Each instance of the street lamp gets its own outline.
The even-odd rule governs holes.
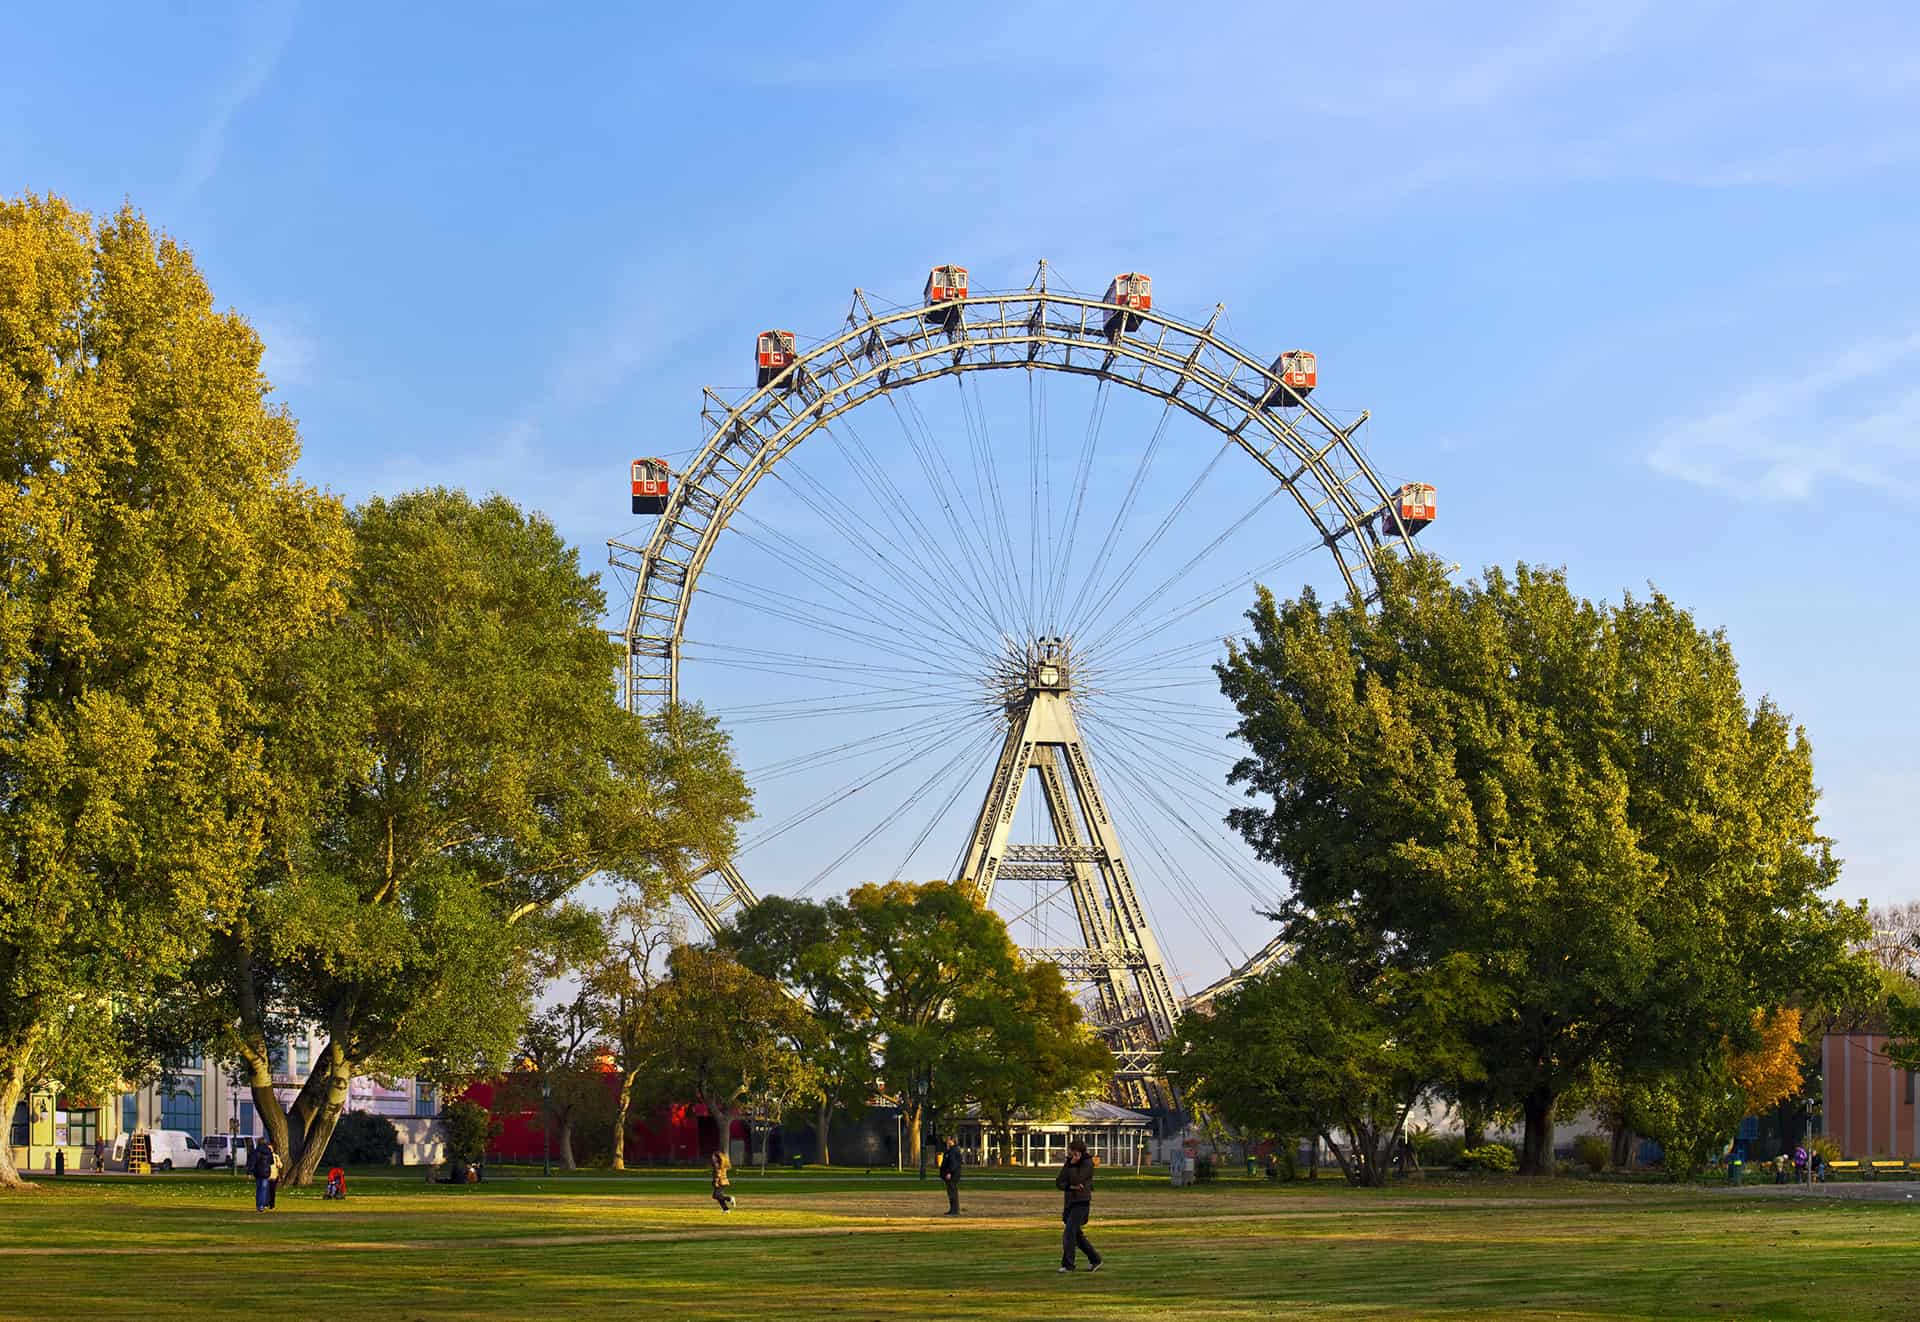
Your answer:
[[[551,1177],[550,1141],[551,1125],[550,1113],[551,1083],[549,1076],[543,1071],[541,1079],[543,1148],[543,1175]]]

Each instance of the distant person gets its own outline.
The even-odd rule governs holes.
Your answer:
[[[732,1212],[736,1201],[730,1190],[730,1161],[724,1149],[716,1148],[711,1158],[712,1197],[720,1205],[722,1212]]]
[[[254,1149],[248,1163],[248,1172],[256,1182],[256,1212],[267,1212],[271,1206],[271,1185],[277,1160],[270,1139],[263,1139]]]
[[[1797,1145],[1793,1150],[1792,1161],[1795,1183],[1804,1182],[1808,1163],[1808,1154],[1805,1147]]]
[[[1068,1157],[1056,1178],[1056,1186],[1064,1191],[1062,1257],[1059,1273],[1076,1271],[1075,1248],[1088,1258],[1090,1272],[1099,1271],[1103,1262],[1102,1257],[1087,1239],[1084,1230],[1090,1215],[1094,1164],[1083,1140],[1074,1139],[1068,1144]]]
[[[946,1190],[949,1208],[945,1215],[959,1216],[959,1185],[962,1174],[962,1159],[954,1137],[950,1135],[944,1138],[942,1151],[939,1161],[939,1173]]]
[[[267,1205],[270,1211],[277,1206],[277,1187],[283,1171],[283,1164],[279,1154],[269,1143],[270,1165]]]
[[[104,1173],[106,1166],[106,1150],[104,1138],[97,1137],[93,1146],[93,1160],[95,1173]]]

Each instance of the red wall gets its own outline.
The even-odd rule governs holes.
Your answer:
[[[701,1104],[674,1104],[665,1105],[648,1115],[636,1111],[630,1124],[625,1146],[625,1159],[629,1164],[650,1160],[697,1162],[705,1160],[717,1147],[717,1126]],[[461,1097],[486,1107],[502,1125],[502,1131],[488,1150],[491,1156],[507,1160],[541,1160],[544,1139],[539,1126],[539,1107],[537,1103],[515,1112],[496,1112],[493,1103],[498,1081],[473,1083]],[[744,1121],[734,1122],[733,1138],[744,1141],[748,1135]],[[618,1079],[610,1073],[605,1080],[610,1093],[617,1092]]]
[[[1847,1158],[1869,1159],[1878,1157],[1920,1159],[1920,1116],[1916,1115],[1915,1094],[1906,1070],[1896,1068],[1885,1058],[1886,1038],[1876,1034],[1829,1034],[1823,1039],[1824,1132],[1838,1144]]]

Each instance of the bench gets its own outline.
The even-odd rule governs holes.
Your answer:
[[[1829,1178],[1850,1173],[1863,1176],[1862,1163],[1858,1160],[1848,1159],[1846,1160],[1835,1160],[1825,1163],[1825,1169],[1829,1174]]]
[[[1869,1163],[1872,1175],[1876,1179],[1884,1176],[1893,1177],[1904,1177],[1908,1172],[1908,1164],[1902,1160],[1874,1160]]]

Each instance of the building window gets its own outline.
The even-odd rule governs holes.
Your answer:
[[[69,1145],[91,1149],[99,1136],[99,1110],[95,1108],[66,1111]]]
[[[159,1087],[161,1098],[161,1128],[183,1130],[197,1137],[200,1133],[201,1112],[200,1081],[194,1078],[182,1078],[168,1082],[164,1080]]]
[[[128,1134],[136,1132],[139,1127],[139,1100],[137,1094],[129,1093],[121,1097],[121,1132]]]
[[[437,1103],[434,1085],[429,1080],[416,1080],[415,1087],[414,1109],[413,1114],[417,1117],[434,1117],[437,1113],[436,1107]]]
[[[197,1048],[188,1052],[184,1052],[176,1057],[163,1060],[161,1069],[169,1073],[183,1073],[200,1071],[203,1067],[203,1052]]]
[[[27,1102],[21,1101],[16,1104],[11,1121],[10,1143],[15,1146],[27,1146],[31,1140],[31,1127],[30,1114]]]
[[[287,1045],[283,1042],[273,1044],[269,1052],[270,1072],[278,1079],[288,1075],[289,1055]]]
[[[309,1041],[303,1038],[294,1045],[294,1065],[296,1076],[303,1079],[309,1074],[311,1067],[311,1045]]]
[[[251,1136],[255,1133],[254,1106],[253,1102],[244,1100],[239,1103],[238,1112],[239,1134]]]

